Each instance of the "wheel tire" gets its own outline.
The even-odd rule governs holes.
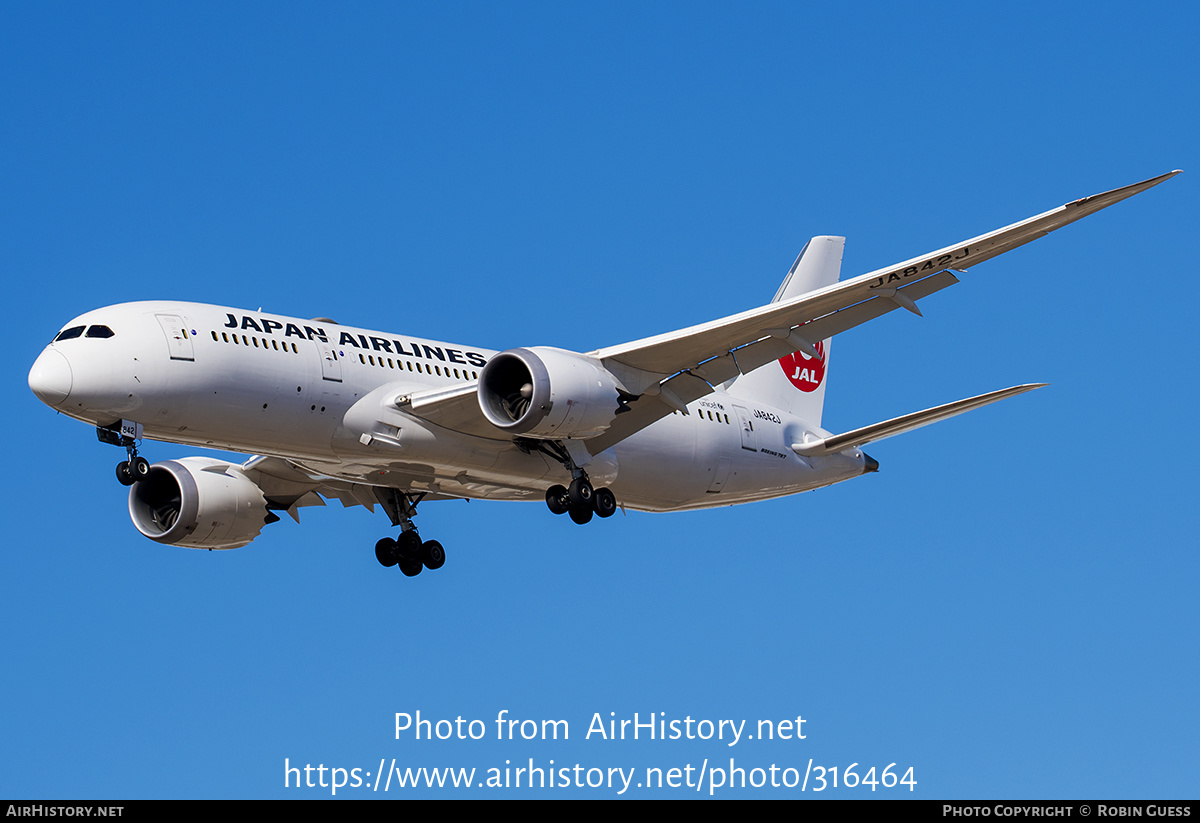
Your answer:
[[[413,559],[419,562],[421,554],[421,539],[415,529],[403,532],[396,541],[398,556],[400,557]]]
[[[593,500],[593,508],[598,517],[605,518],[612,516],[617,511],[617,503],[614,494],[607,488],[596,489]]]
[[[385,567],[390,567],[397,564],[397,545],[395,540],[389,537],[385,537],[377,542],[375,547],[375,551],[378,562]]]
[[[431,570],[440,568],[444,565],[445,559],[445,552],[440,542],[434,540],[430,540],[423,543],[421,549],[421,558],[425,567]]]
[[[572,481],[568,489],[568,495],[572,507],[587,507],[590,511],[594,494],[593,487],[586,478],[581,477]]]
[[[135,456],[129,463],[131,474],[135,481],[139,481],[143,480],[148,476],[150,469],[150,465],[144,457],[139,456]]]
[[[570,503],[566,487],[559,485],[555,485],[546,491],[546,502],[548,507],[553,514],[558,515],[566,514],[570,508]]]
[[[424,567],[419,559],[405,558],[401,557],[397,564],[401,572],[406,576],[413,577],[421,573]]]
[[[576,524],[583,525],[591,521],[594,512],[590,505],[585,508],[581,506],[572,506],[569,511],[570,517]]]
[[[119,482],[124,486],[132,486],[136,481],[133,475],[129,461],[122,461],[116,467],[116,476]]]

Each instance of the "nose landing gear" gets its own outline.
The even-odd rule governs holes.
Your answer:
[[[128,459],[116,465],[116,477],[122,485],[129,486],[146,478],[150,469],[150,464],[145,458],[138,455],[137,446],[142,434],[142,425],[132,421],[122,420],[114,424],[97,427],[97,437],[102,442],[122,447],[127,450]]]
[[[121,485],[130,486],[139,481],[145,479],[149,472],[150,466],[146,459],[136,454],[136,450],[131,448],[130,459],[119,463],[116,467],[116,476]]]

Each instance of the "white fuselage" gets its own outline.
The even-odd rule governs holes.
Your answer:
[[[495,351],[349,327],[326,320],[306,320],[194,303],[140,302],[94,310],[71,321],[64,329],[85,328],[79,335],[56,340],[45,349],[30,373],[30,385],[44,402],[75,418],[103,427],[123,419],[141,423],[146,438],[284,458],[313,473],[364,484],[457,497],[517,500],[540,499],[548,487],[571,478],[564,466],[540,453],[523,451],[498,429],[495,439],[451,431],[399,410],[397,396],[432,388],[447,388],[473,381]],[[825,436],[822,429],[755,400],[737,397],[719,390],[688,405],[688,414],[673,413],[594,457],[576,447],[596,485],[609,485],[625,508],[662,511],[735,504],[809,490],[863,474],[865,457],[857,450],[821,457],[800,457],[790,447],[806,435]],[[93,327],[108,327],[110,336],[96,336]]]

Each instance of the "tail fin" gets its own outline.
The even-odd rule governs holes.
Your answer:
[[[815,425],[820,426],[827,378],[831,338],[814,343],[816,357],[799,351],[735,379],[727,391],[732,395],[749,400],[757,400],[795,415]],[[772,301],[778,303],[836,283],[839,277],[845,237],[819,236],[811,239],[800,252]]]

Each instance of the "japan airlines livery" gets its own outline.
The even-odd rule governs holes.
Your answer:
[[[299,521],[298,509],[336,498],[346,505],[382,506],[400,533],[377,542],[376,558],[410,576],[445,563],[441,544],[420,538],[413,522],[420,501],[457,498],[544,499],[551,510],[582,524],[622,507],[648,511],[675,511],[755,501],[806,491],[875,471],[879,465],[859,447],[1045,385],[1029,384],[995,391],[836,435],[821,427],[831,336],[901,307],[919,315],[918,300],[957,282],[962,271],[1165,181],[1174,173],[1082,199],[999,230],[839,283],[844,237],[816,236],[802,250],[770,304],[712,322],[583,354],[545,346],[498,351],[349,327],[325,318],[301,319],[208,305],[165,301],[129,303],[91,311],[69,322],[34,362],[28,384],[43,403],[96,427],[99,439],[127,449],[116,476],[130,488],[129,510],[137,530],[153,540],[186,548],[227,549],[247,545],[283,510]],[[255,454],[241,466],[197,456],[151,464],[137,452],[142,437]]]

